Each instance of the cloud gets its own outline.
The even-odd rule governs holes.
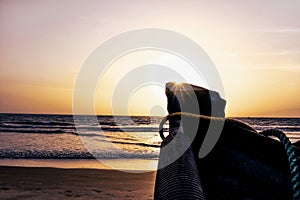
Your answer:
[[[231,29],[234,31],[241,32],[252,32],[269,33],[288,34],[300,34],[300,27],[277,27],[259,28],[254,28],[242,27],[240,28],[235,28]]]
[[[233,57],[250,56],[278,56],[295,55],[300,55],[300,50],[285,50],[281,51],[259,51],[239,52],[228,53],[227,56],[229,57]]]
[[[274,32],[283,33],[300,33],[300,28],[282,28],[284,29],[273,30]]]

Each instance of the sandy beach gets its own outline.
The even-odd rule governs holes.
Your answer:
[[[93,199],[153,199],[153,195],[155,176],[155,172],[141,173],[127,173],[114,170],[102,169],[64,169],[40,167],[0,167],[0,196],[2,200],[7,200],[14,199],[14,200],[23,199]]]

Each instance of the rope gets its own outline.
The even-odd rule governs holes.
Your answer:
[[[249,130],[249,131],[253,131],[256,132],[253,128],[246,124],[238,120],[226,118],[218,117],[211,117],[203,115],[199,115],[190,113],[182,112],[177,112],[170,114],[163,118],[159,126],[159,133],[162,140],[166,139],[163,133],[163,125],[170,119],[176,118],[180,119],[181,115],[182,116],[190,118],[197,118],[203,121],[224,121],[224,123],[229,124],[227,125],[242,127]]]
[[[299,200],[300,198],[300,178],[299,167],[297,162],[297,158],[295,152],[291,143],[287,136],[281,131],[276,129],[269,129],[271,130],[266,130],[261,132],[262,135],[267,136],[274,136],[278,138],[279,138],[285,149],[288,157],[289,166],[291,173],[291,178],[293,193],[294,200]]]

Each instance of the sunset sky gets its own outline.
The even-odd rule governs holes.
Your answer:
[[[82,65],[91,52],[103,42],[114,36],[127,31],[143,28],[159,28],[171,30],[185,35],[200,45],[213,61],[222,79],[227,103],[226,116],[300,116],[300,0],[280,0],[186,1],[82,1],[74,0],[66,1],[46,0],[40,1],[0,0],[0,113],[72,113],[72,95],[75,81]],[[126,56],[115,63],[112,68],[103,79],[96,93],[96,110],[98,114],[112,114],[111,101],[113,88],[121,78],[120,69],[127,71],[134,66],[156,62],[158,57],[166,58],[171,55],[156,55],[157,52],[145,52]],[[133,94],[131,99],[119,99],[117,103],[121,105],[129,100],[130,113],[138,115],[159,114],[165,114],[166,102],[163,88],[156,86],[145,87]],[[114,109],[114,114],[123,114],[116,105]]]

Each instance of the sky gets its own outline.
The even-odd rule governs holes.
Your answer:
[[[189,1],[89,1],[67,0],[63,1],[49,0],[38,1],[6,0],[0,0],[0,113],[49,113],[72,114],[72,97],[76,78],[89,55],[101,44],[116,35],[132,30],[146,28],[159,28],[175,31],[188,37],[202,47],[213,62],[221,78],[224,89],[224,97],[227,101],[226,115],[236,117],[244,116],[275,117],[295,117],[300,116],[300,9],[300,0],[275,0]],[[166,100],[163,86],[154,84],[143,86],[132,92],[129,99],[119,98],[113,101],[114,89],[123,77],[135,67],[153,63],[162,63],[181,72],[190,74],[189,80],[193,80],[193,73],[187,69],[186,63],[167,53],[148,51],[131,53],[115,61],[102,77],[95,93],[95,113],[100,114],[124,114],[122,106],[132,115],[166,114]]]

